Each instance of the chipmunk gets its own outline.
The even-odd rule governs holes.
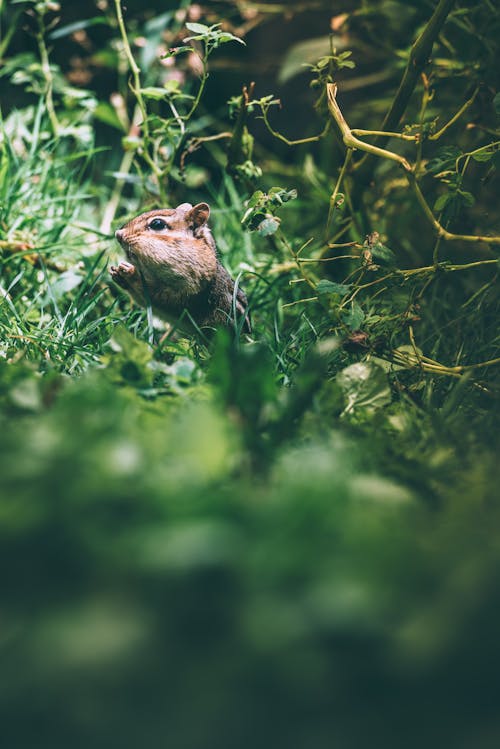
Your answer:
[[[129,262],[124,261],[110,268],[111,278],[129,293],[137,303],[143,306],[150,304],[154,312],[171,323],[177,323],[183,314],[180,328],[191,331],[197,327],[201,329],[235,324],[235,314],[244,318],[242,328],[244,332],[251,332],[246,295],[240,287],[235,288],[235,282],[219,261],[213,236],[207,224],[210,213],[209,204],[201,203],[194,206],[186,202],[174,208],[158,209],[141,214],[116,231],[115,236],[125,251]]]

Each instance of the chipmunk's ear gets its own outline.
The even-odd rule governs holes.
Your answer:
[[[200,227],[205,224],[206,224],[210,215],[210,209],[207,203],[199,203],[192,208],[187,215],[187,220],[196,228]]]

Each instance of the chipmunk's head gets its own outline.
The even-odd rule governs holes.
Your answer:
[[[207,223],[210,213],[210,209],[207,203],[200,203],[194,206],[188,203],[184,203],[175,208],[157,209],[141,214],[133,219],[116,231],[115,236],[125,250],[133,249],[139,245],[139,252],[147,243],[167,240],[172,241],[177,239],[184,240],[191,238],[202,238],[208,228]]]
[[[131,262],[140,264],[143,269],[153,269],[160,277],[180,280],[184,277],[210,278],[215,272],[217,263],[215,244],[207,224],[210,213],[209,204],[201,203],[194,206],[188,203],[184,203],[175,208],[158,209],[144,213],[134,218],[118,230],[115,235]]]

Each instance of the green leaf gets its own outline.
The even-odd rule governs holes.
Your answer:
[[[152,350],[146,343],[135,338],[123,325],[119,324],[115,329],[109,343],[110,353],[103,356],[102,360],[106,367],[106,373],[112,380],[124,384],[129,384],[136,387],[146,387],[150,385],[153,375],[151,367],[152,357]]]
[[[318,295],[329,294],[338,294],[343,296],[350,292],[351,286],[349,285],[338,283],[324,279],[318,282],[316,287],[316,291]]]
[[[206,25],[193,22],[189,22],[185,24],[185,25],[188,30],[196,34],[208,35],[210,28]]]
[[[471,154],[472,159],[478,162],[487,162],[491,160],[495,155],[498,151],[498,145],[494,144],[490,144],[479,150],[476,152]]]
[[[93,113],[94,118],[106,124],[119,130],[124,131],[124,128],[122,123],[117,115],[116,111],[108,102],[99,102]]]
[[[475,199],[471,192],[464,191],[460,191],[462,190],[458,191],[458,197],[459,195],[461,201],[465,206],[470,207],[474,205],[475,201]]]
[[[343,392],[345,405],[342,415],[370,416],[378,410],[391,402],[391,392],[386,374],[380,366],[371,362],[358,362],[342,370],[337,376],[336,381]]]
[[[217,41],[220,43],[225,43],[233,41],[235,41],[244,45],[246,45],[245,44],[244,40],[232,34],[227,32],[224,32],[217,36]]]
[[[247,203],[247,207],[250,208],[257,206],[264,197],[264,192],[260,190],[256,190],[249,199]]]
[[[379,261],[382,261],[388,264],[395,264],[396,257],[394,252],[389,248],[379,241],[372,244],[369,248],[373,257]]]
[[[283,188],[279,187],[272,187],[269,191],[268,195],[271,202],[275,204],[280,205],[289,201],[297,198],[297,190],[295,189],[287,190]]]
[[[144,97],[156,100],[161,100],[168,96],[169,92],[165,88],[157,87],[147,87],[140,89],[140,92]]]
[[[279,219],[275,217],[267,217],[258,225],[257,229],[258,233],[264,236],[269,236],[275,233],[278,229],[280,225]]]
[[[363,310],[359,304],[355,301],[353,301],[351,307],[351,308],[345,316],[344,321],[347,325],[352,331],[358,330],[365,319],[365,314]]]
[[[462,151],[457,146],[444,146],[438,150],[435,156],[427,162],[425,167],[427,172],[431,174],[437,174],[446,169],[455,168],[455,163],[457,158],[462,155]]]
[[[436,201],[434,205],[434,211],[437,212],[444,210],[448,203],[453,199],[451,195],[447,192],[439,196]]]
[[[10,400],[13,405],[22,410],[36,412],[42,407],[43,403],[39,383],[34,377],[24,377],[11,388],[8,394]]]
[[[312,68],[314,63],[318,60],[318,55],[324,54],[327,55],[330,49],[330,36],[324,36],[305,40],[292,45],[286,54],[280,69],[278,79],[279,83],[284,83],[299,74],[304,73],[305,67],[309,64]],[[346,44],[340,37],[335,37],[335,44],[339,49],[339,45]]]

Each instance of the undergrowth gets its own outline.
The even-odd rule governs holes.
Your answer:
[[[55,2],[15,3],[0,16],[16,25],[27,14],[37,54],[11,50],[16,30],[3,42],[4,76],[25,89],[22,108],[2,104],[0,143],[0,546],[2,589],[2,723],[10,746],[231,747],[290,745],[298,747],[363,746],[495,746],[500,730],[491,697],[499,687],[496,638],[500,601],[495,572],[500,562],[496,468],[498,441],[498,215],[494,199],[498,163],[497,100],[490,71],[498,21],[486,23],[483,10],[439,1],[443,19],[397,2],[406,29],[418,15],[421,36],[440,54],[431,66],[407,45],[389,70],[404,81],[389,102],[377,102],[360,131],[338,107],[333,81],[352,72],[357,57],[331,48],[312,68],[319,130],[292,143],[272,125],[274,96],[257,97],[249,84],[230,100],[231,119],[211,110],[204,98],[213,53],[242,40],[229,22],[192,20],[187,4],[159,15],[124,17],[118,0],[76,25],[58,26]],[[154,205],[206,199],[221,260],[248,293],[254,333],[237,340],[220,330],[211,342],[177,336],[111,284],[107,266],[121,255],[112,233],[126,219]],[[109,33],[107,52],[115,62],[121,98],[112,105],[93,91],[72,86],[50,58],[60,39],[103,26]],[[367,39],[393,3],[371,4],[347,21],[354,42]],[[257,115],[276,139],[276,155],[250,134]],[[393,137],[390,149],[376,117],[384,104]],[[114,129],[113,146],[102,146],[101,122]],[[457,65],[469,98],[456,102]],[[400,127],[392,108],[405,95],[405,119]],[[147,35],[136,48],[126,25]],[[161,58],[180,75],[164,79]]]

